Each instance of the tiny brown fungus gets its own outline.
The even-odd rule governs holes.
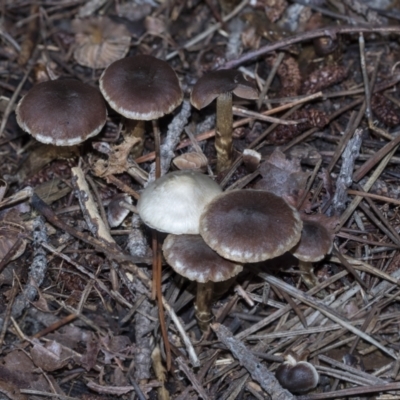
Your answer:
[[[241,72],[228,69],[209,72],[200,78],[194,86],[191,95],[191,102],[194,107],[200,110],[208,105],[216,99],[217,103],[216,107],[217,123],[215,137],[215,146],[217,153],[217,172],[220,172],[230,167],[233,160],[232,127],[233,122],[232,101],[232,93],[239,97],[247,99],[258,99],[258,90],[254,85],[245,79]]]

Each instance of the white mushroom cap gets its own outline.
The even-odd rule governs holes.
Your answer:
[[[220,186],[209,177],[200,173],[193,171],[183,170],[185,171],[177,171],[167,174],[150,184],[141,194],[137,207],[140,216],[145,224],[159,231],[171,233],[178,235],[183,234],[199,234],[200,217],[205,207],[211,200],[222,192]]]

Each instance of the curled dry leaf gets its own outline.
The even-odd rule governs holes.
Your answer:
[[[72,352],[68,351],[68,349],[64,347],[56,341],[52,341],[48,342],[44,345],[41,344],[39,340],[35,339],[33,341],[34,344],[30,352],[32,359],[36,366],[41,368],[45,371],[54,371],[62,368],[68,364],[72,356]]]
[[[315,166],[321,161],[322,157],[320,153],[316,149],[316,148],[306,143],[302,143],[297,145],[290,148],[285,154],[289,155],[291,159],[298,159],[301,164],[305,164],[309,166]]]
[[[139,138],[134,137],[129,135],[124,135],[124,141],[120,144],[114,145],[109,149],[108,160],[106,160],[99,158],[92,158],[91,162],[91,166],[93,171],[95,175],[101,177],[105,177],[109,175],[118,174],[125,172],[129,169],[129,163],[127,159],[130,153],[132,148],[140,141]]]
[[[37,374],[37,368],[27,354],[20,350],[14,350],[4,356],[0,368],[0,388],[2,388],[2,382],[6,382],[15,386],[19,389],[27,389],[36,390],[44,392],[53,392],[54,388],[57,393],[62,393],[55,380],[51,376],[47,376],[49,383],[46,379],[43,374]],[[22,400],[23,398],[15,397],[15,399]],[[15,396],[18,393],[14,393]]]
[[[242,43],[245,48],[250,48],[255,49],[259,47],[261,37],[256,33],[256,28],[252,26],[248,26],[243,29],[241,36]]]
[[[81,362],[82,367],[86,369],[86,372],[90,370],[95,366],[100,348],[100,343],[97,337],[94,333],[92,333],[87,337],[86,344],[86,351],[81,358],[80,362]]]
[[[260,171],[262,178],[255,186],[256,189],[268,191],[286,200],[291,205],[296,206],[298,201],[303,194],[309,177],[309,173],[303,172],[301,168],[299,159],[287,159],[284,153],[283,153],[277,148],[266,161],[261,164]]]
[[[148,15],[145,19],[145,27],[147,31],[148,34],[157,36],[161,35],[166,31],[166,27],[165,22],[163,19],[155,17],[149,16]]]
[[[72,26],[75,33],[75,38],[77,46],[74,52],[74,58],[79,64],[90,68],[105,68],[115,61],[124,57],[127,53],[129,49],[131,37],[129,32],[124,25],[115,23],[106,17],[93,17],[82,20],[77,19],[73,21]]]
[[[205,171],[208,164],[208,161],[204,154],[202,154],[195,152],[190,152],[179,155],[172,160],[173,164],[180,170],[186,170]]]

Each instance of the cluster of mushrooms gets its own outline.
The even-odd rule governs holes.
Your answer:
[[[263,261],[277,257],[289,251],[302,262],[312,263],[318,261],[331,251],[332,243],[331,235],[322,224],[302,218],[299,212],[282,198],[263,190],[234,190],[223,193],[219,185],[209,177],[199,172],[187,170],[168,173],[147,186],[141,195],[137,207],[141,219],[150,227],[169,234],[163,243],[163,253],[168,264],[179,274],[198,283],[195,303],[196,315],[201,331],[206,331],[212,318],[211,307],[214,283],[228,281],[242,271],[244,264]],[[107,113],[105,99],[109,106],[125,118],[126,132],[138,140],[133,152],[137,156],[142,153],[145,129],[144,121],[155,120],[173,111],[184,99],[177,75],[167,63],[148,55],[137,55],[118,60],[107,67],[100,78],[100,92],[91,86],[72,79],[58,79],[37,84],[22,98],[17,107],[17,121],[21,128],[43,143],[64,146],[76,145],[98,134],[106,123]],[[219,70],[204,75],[195,85],[191,94],[191,102],[198,110],[217,100],[217,122],[215,144],[217,155],[217,173],[226,169],[232,164],[232,93],[246,99],[258,99],[257,89],[236,70]]]

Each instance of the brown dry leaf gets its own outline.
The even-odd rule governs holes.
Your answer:
[[[90,335],[87,331],[76,326],[71,324],[60,328],[57,331],[46,336],[49,340],[54,340],[66,347],[72,349],[77,349],[79,342],[86,342],[90,339]]]
[[[62,368],[68,364],[72,357],[72,353],[55,341],[48,342],[43,346],[39,340],[33,339],[34,344],[30,352],[32,359],[36,366],[41,368],[45,371],[54,371]]]
[[[126,372],[125,372],[120,368],[116,367],[118,368],[115,368],[113,374],[112,381],[115,385],[119,387],[122,386],[126,386],[129,384]]]
[[[130,353],[132,349],[132,344],[128,336],[119,335],[117,336],[108,336],[100,338],[101,350],[104,354],[104,364],[110,364],[113,358],[126,359],[126,353]]]
[[[82,367],[89,371],[95,366],[100,348],[100,343],[98,339],[95,335],[96,334],[91,333],[87,339],[86,342],[86,350],[85,354],[81,357],[81,363]]]
[[[124,135],[124,141],[120,144],[112,146],[108,155],[108,160],[100,159],[100,158],[91,160],[92,168],[94,174],[99,177],[105,177],[109,175],[120,174],[127,171],[129,168],[129,163],[127,159],[130,153],[132,148],[141,140],[139,139],[128,135]]]
[[[27,396],[23,394],[20,393],[19,386],[11,382],[4,379],[0,378],[0,393],[4,394],[8,399],[15,400],[29,400]]]
[[[161,18],[157,17],[147,16],[145,19],[145,27],[147,31],[148,34],[158,36],[162,35],[166,30],[166,28],[165,21]]]
[[[115,23],[110,19],[106,17],[92,17],[90,18],[81,20],[77,19],[72,22],[72,26],[75,33],[75,38],[77,46],[74,52],[74,59],[81,65],[95,69],[108,67],[110,64],[124,57],[127,53],[129,49],[131,37],[129,32],[124,25]]]
[[[9,353],[2,359],[2,363],[0,366],[0,376],[2,380],[17,386],[20,389],[29,389],[47,392],[52,392],[49,383],[43,375],[37,373],[37,368],[29,357],[23,351],[17,350]],[[60,393],[58,386],[51,378],[53,384],[57,388],[57,392]]]
[[[241,34],[241,40],[244,47],[244,48],[248,48],[255,49],[259,47],[261,38],[256,32],[256,28],[252,26],[249,26],[244,28]]]
[[[180,170],[186,170],[205,171],[208,164],[208,159],[202,154],[195,152],[189,152],[180,155],[176,157],[172,160],[173,164]]]
[[[35,143],[35,145],[31,147],[29,152],[28,157],[22,165],[20,170],[18,172],[18,178],[22,181],[30,177],[35,174],[48,164],[54,160],[59,159],[67,159],[74,158],[79,156],[79,146],[59,146],[47,145],[39,143]]]
[[[298,159],[300,163],[315,167],[320,161],[321,161],[322,157],[320,153],[316,150],[316,148],[306,143],[301,143],[291,148],[286,152],[292,160],[294,158]]]
[[[283,153],[277,148],[266,161],[261,164],[260,171],[262,178],[255,186],[256,189],[263,190],[273,193],[278,196],[283,198],[291,205],[296,206],[298,201],[303,194],[310,174],[302,171],[299,159],[287,159],[284,153]]]

